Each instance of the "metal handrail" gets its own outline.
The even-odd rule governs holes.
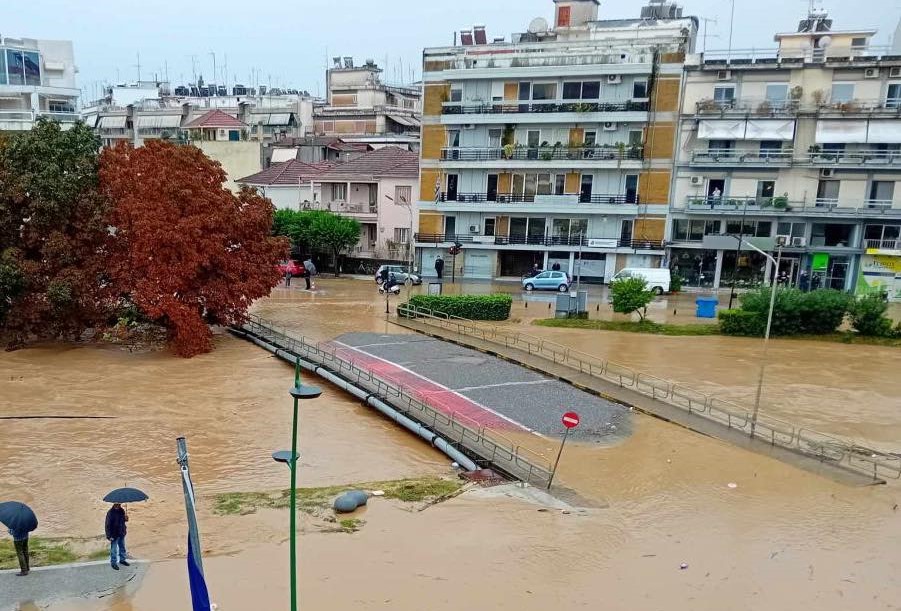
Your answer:
[[[479,450],[490,450],[490,463],[496,464],[531,484],[545,486],[550,479],[551,467],[550,460],[542,454],[518,444],[500,433],[486,428],[470,417],[455,411],[449,415],[433,408],[416,397],[405,387],[382,379],[372,371],[339,356],[337,346],[324,345],[320,342],[310,343],[303,337],[291,336],[285,326],[280,329],[272,322],[255,315],[248,315],[243,329],[311,362],[333,369],[348,379],[389,400],[395,408],[446,437],[447,441],[453,444],[466,447],[484,457],[485,453]]]
[[[518,332],[509,332],[493,325],[479,325],[472,321],[420,306],[402,304],[397,307],[397,316],[417,319],[460,335],[467,335],[524,351],[572,368],[596,378],[608,381],[684,410],[688,413],[720,424],[776,446],[833,463],[874,478],[901,479],[901,456],[876,450],[854,442],[815,431],[770,416],[760,416],[754,421],[751,412],[736,403],[597,357],[545,339]]]

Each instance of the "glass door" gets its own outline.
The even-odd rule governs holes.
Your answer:
[[[498,178],[498,174],[489,174],[487,178],[487,182],[486,197],[487,201],[497,201]]]

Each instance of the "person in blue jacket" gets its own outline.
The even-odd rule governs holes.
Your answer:
[[[119,570],[119,565],[125,566],[129,566],[125,544],[128,517],[120,503],[115,503],[107,513],[105,524],[105,532],[107,540],[110,542],[110,559],[111,567],[115,570]]]

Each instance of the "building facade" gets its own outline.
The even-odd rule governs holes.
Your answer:
[[[528,32],[489,42],[483,26],[461,32],[459,45],[424,50],[424,96],[419,204],[420,217],[416,241],[419,266],[425,274],[434,273],[433,261],[438,254],[448,261],[447,250],[457,242],[463,247],[455,263],[464,277],[487,278],[519,276],[536,264],[544,268],[556,263],[584,280],[603,282],[624,266],[659,266],[663,261],[675,134],[680,103],[682,65],[685,54],[693,51],[698,20],[682,17],[681,8],[656,0],[635,19],[598,20],[598,0],[556,0],[553,28],[542,19],[534,20]]]
[[[692,285],[706,287],[751,287],[778,277],[785,283],[803,288],[825,287],[849,291],[885,290],[894,299],[901,298],[901,90],[901,56],[871,44],[874,30],[842,31],[832,29],[832,23],[824,13],[814,12],[801,22],[798,31],[774,36],[778,47],[768,52],[691,54],[686,61],[677,161],[668,231],[670,265]],[[746,246],[749,239],[782,237],[786,243],[781,269],[775,271],[767,259]]]
[[[70,126],[79,119],[78,108],[79,91],[77,87],[73,47],[71,41],[40,40],[25,38],[18,39],[0,36],[0,131],[28,131],[41,116],[60,121],[64,128]]]
[[[384,83],[381,77],[382,69],[372,60],[368,60],[361,66],[356,66],[352,57],[336,57],[332,68],[326,72],[327,90],[325,103],[316,105],[314,109],[314,130],[316,136],[337,136],[348,142],[369,144],[373,146],[398,146],[418,151],[421,108],[421,90],[419,86],[410,84],[402,85]]]

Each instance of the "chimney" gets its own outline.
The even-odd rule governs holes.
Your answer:
[[[596,21],[598,17],[598,8],[600,4],[600,0],[554,0],[556,7],[555,22],[555,28],[560,28],[581,27],[592,21]]]

